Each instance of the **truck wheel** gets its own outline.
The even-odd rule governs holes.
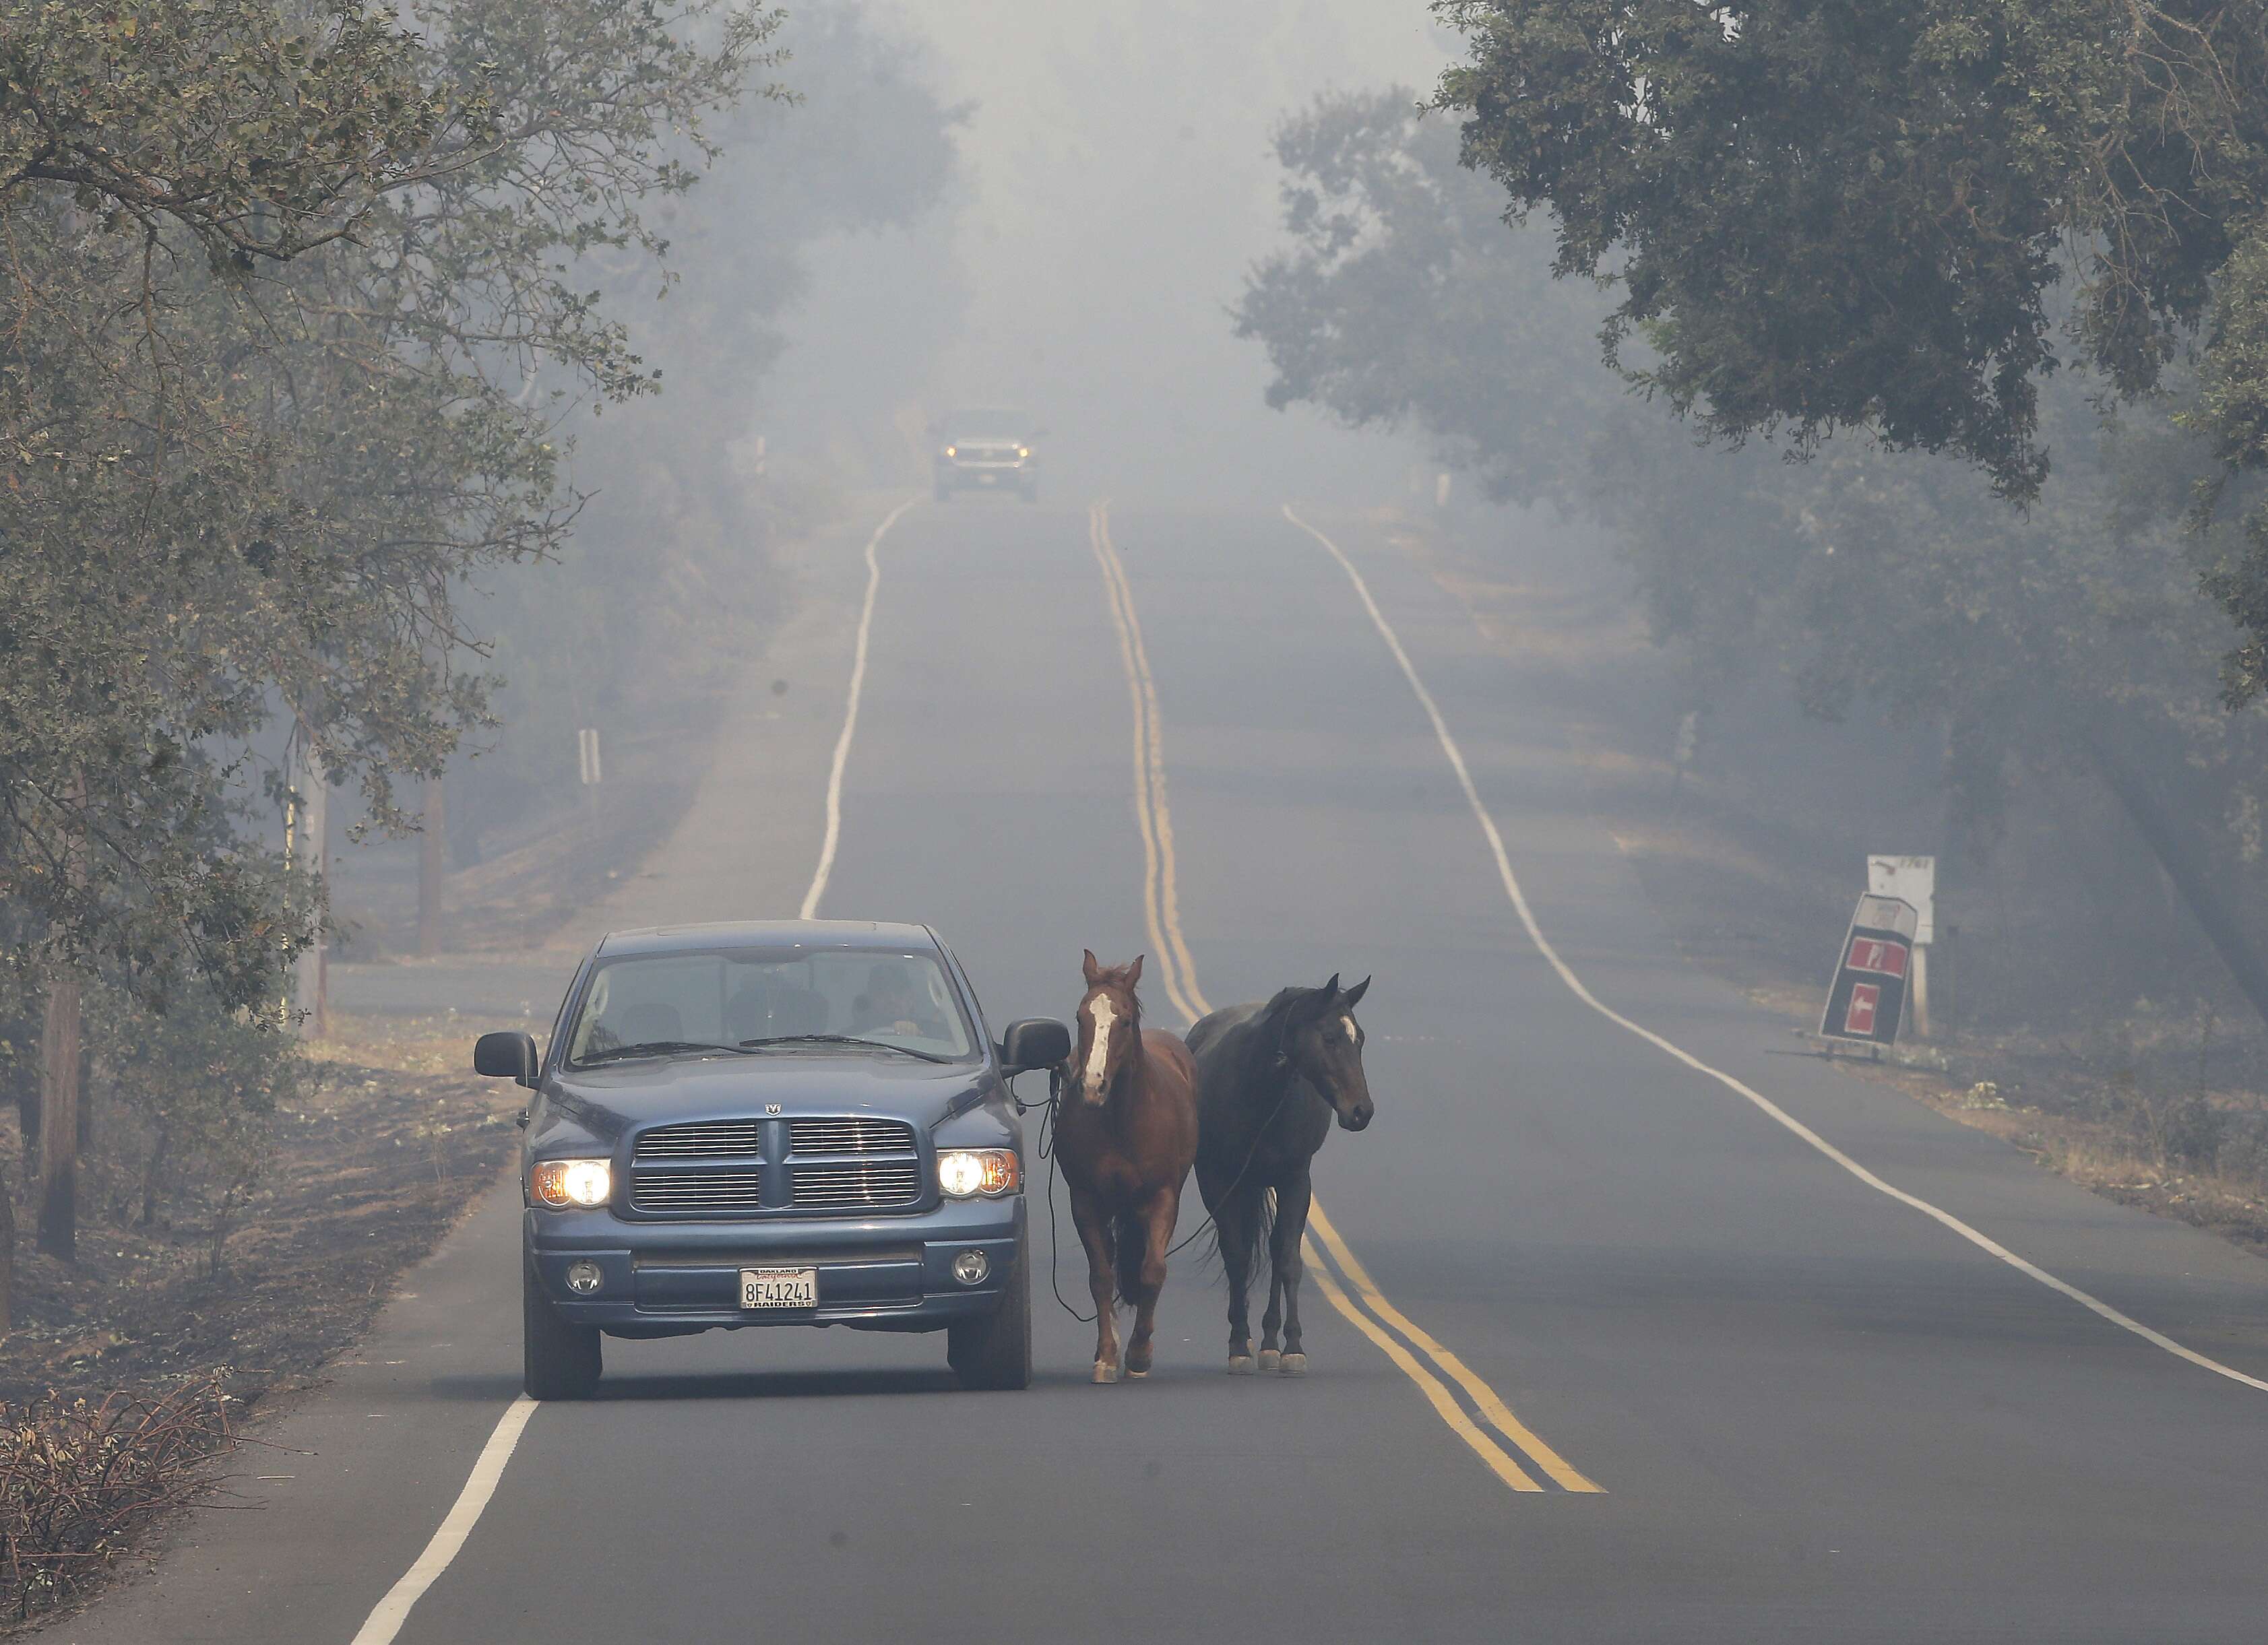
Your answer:
[[[947,1360],[966,1389],[984,1391],[1027,1390],[1032,1379],[1030,1299],[1028,1268],[1026,1252],[1020,1248],[1005,1283],[1000,1305],[988,1317],[947,1327]]]
[[[937,482],[934,487],[934,500],[939,503],[948,503],[952,497],[952,488],[941,481]]]
[[[531,1267],[523,1264],[523,1389],[527,1397],[540,1400],[580,1399],[591,1397],[603,1372],[600,1330],[594,1326],[578,1326],[563,1320],[554,1305],[542,1295]]]
[[[1036,484],[1027,484],[1021,488],[1021,500],[1027,503],[1036,503],[1039,499],[1039,495]]]

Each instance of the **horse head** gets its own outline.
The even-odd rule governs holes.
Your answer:
[[[1115,967],[1101,965],[1090,949],[1084,951],[1083,970],[1087,989],[1077,1010],[1078,1040],[1070,1069],[1070,1085],[1074,1095],[1089,1103],[1103,1103],[1129,1053],[1139,1043],[1139,1006],[1136,992],[1145,957],[1138,956],[1128,965]]]
[[[1367,990],[1371,978],[1342,990],[1336,973],[1321,988],[1292,990],[1284,1005],[1278,1048],[1279,1062],[1297,1070],[1332,1107],[1338,1125],[1348,1131],[1363,1131],[1375,1113],[1361,1059],[1365,1036],[1352,1012]]]

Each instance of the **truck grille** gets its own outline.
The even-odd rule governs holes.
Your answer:
[[[912,1153],[915,1147],[911,1127],[901,1121],[855,1117],[799,1119],[791,1121],[791,1149],[795,1156],[847,1154]]]
[[[762,1208],[759,1171],[754,1167],[709,1171],[641,1173],[636,1178],[632,1195],[632,1207],[643,1211],[746,1213]]]
[[[909,1158],[792,1165],[790,1172],[793,1206],[806,1209],[843,1209],[905,1206],[921,1199],[922,1190],[918,1161]]]
[[[754,1119],[703,1121],[657,1127],[640,1135],[635,1148],[636,1158],[719,1157],[752,1157],[759,1155],[762,1121]]]
[[[636,1212],[667,1215],[747,1216],[763,1212],[839,1212],[912,1208],[925,1199],[926,1185],[915,1127],[902,1120],[859,1115],[793,1118],[785,1122],[787,1155],[777,1155],[779,1120],[733,1118],[657,1126],[637,1135],[631,1153],[630,1206]]]

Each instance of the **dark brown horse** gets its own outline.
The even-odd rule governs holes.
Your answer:
[[[1055,1148],[1070,1193],[1072,1217],[1088,1259],[1098,1330],[1094,1382],[1116,1382],[1122,1368],[1114,1307],[1121,1296],[1137,1310],[1133,1333],[1124,1349],[1123,1369],[1131,1377],[1145,1377],[1152,1365],[1154,1316],[1182,1189],[1198,1148],[1195,1068],[1187,1046],[1171,1032],[1142,1029],[1137,993],[1144,958],[1117,968],[1100,966],[1090,950],[1083,955],[1086,992],[1079,1007],[1077,1041],[1055,1122]]]
[[[1351,1132],[1366,1128],[1375,1113],[1362,1063],[1363,1034],[1352,1014],[1371,980],[1342,990],[1336,973],[1321,988],[1286,988],[1267,1002],[1224,1008],[1194,1024],[1188,1037],[1203,1092],[1201,1146],[1196,1171],[1229,1286],[1229,1371],[1249,1375],[1255,1368],[1248,1319],[1248,1294],[1263,1257],[1270,1263],[1270,1285],[1258,1367],[1297,1376],[1307,1370],[1298,1304],[1303,1267],[1300,1251],[1311,1196],[1311,1163],[1334,1122]]]

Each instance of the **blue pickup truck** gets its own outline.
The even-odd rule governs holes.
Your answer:
[[[948,1362],[970,1388],[1024,1389],[1031,1379],[1028,1240],[1022,1132],[1006,1079],[1069,1056],[1068,1030],[1045,1018],[1012,1023],[996,1046],[961,966],[932,931],[917,925],[800,922],[686,926],[608,934],[579,965],[544,1053],[526,1032],[487,1033],[475,1046],[475,1069],[530,1086],[522,1162],[525,1391],[536,1399],[587,1398],[602,1375],[602,1337],[647,1339],[752,1326],[800,1325],[946,1333]]]

